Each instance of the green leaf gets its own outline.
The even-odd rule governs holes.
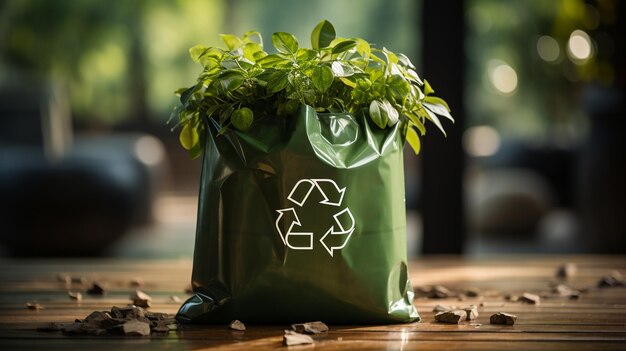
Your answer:
[[[299,48],[296,54],[297,61],[300,63],[310,61],[316,58],[318,54],[318,52],[314,50],[303,48]]]
[[[329,89],[333,82],[334,77],[333,72],[328,66],[315,66],[313,69],[313,74],[311,78],[313,84],[316,89],[323,93]]]
[[[247,131],[250,127],[253,121],[254,116],[252,110],[246,107],[244,107],[236,110],[232,113],[231,117],[231,123],[238,129],[242,131]]]
[[[218,81],[226,91],[232,91],[236,89],[243,84],[245,79],[241,72],[233,70],[229,70],[219,75]]]
[[[226,45],[229,51],[230,50],[234,50],[239,48],[243,45],[243,41],[238,37],[234,35],[230,34],[220,34],[220,37],[222,40]]]
[[[382,112],[387,115],[387,124],[388,126],[392,126],[396,124],[399,120],[399,114],[398,112],[388,100],[384,99],[382,102]]]
[[[296,38],[292,34],[284,32],[277,32],[272,35],[272,42],[274,46],[280,53],[287,54],[294,54],[298,49],[298,43]]]
[[[263,47],[263,39],[261,34],[257,31],[246,31],[248,32],[244,33],[243,39],[244,43],[256,43]]]
[[[427,102],[423,102],[424,107],[432,112],[436,113],[438,115],[443,116],[447,118],[454,123],[454,119],[451,115],[449,111],[446,107],[446,106],[438,104],[432,104]]]
[[[340,77],[339,79],[346,85],[352,88],[356,88],[357,86],[357,84],[351,80],[350,81],[350,77]]]
[[[435,124],[440,131],[446,136],[447,135],[441,123],[441,122],[435,113],[426,108],[422,108],[421,111],[425,112],[425,115],[427,119],[428,119]]]
[[[339,61],[334,61],[331,66],[333,72],[336,77],[346,77],[350,76],[354,74],[354,68],[349,65],[343,62]]]
[[[413,128],[409,126],[407,129],[406,138],[407,141],[417,156],[417,154],[419,154],[421,147],[421,143],[419,137],[417,133]]]
[[[357,43],[356,50],[363,58],[368,59],[370,58],[371,52],[370,44],[366,41],[362,39],[358,38],[356,39]]]
[[[412,124],[415,125],[420,132],[423,137],[426,133],[426,130],[424,125],[421,119],[415,114],[409,111],[406,115],[409,119]]]
[[[259,52],[263,52],[262,46],[259,44],[255,42],[248,42],[250,43],[246,43],[243,47],[243,56],[247,59],[253,62],[257,61],[256,60],[255,54]]]
[[[318,50],[322,48],[326,47],[335,39],[336,33],[334,28],[332,24],[327,20],[323,20],[314,28],[311,34],[311,44],[313,49]]]
[[[398,101],[402,101],[406,95],[410,94],[410,85],[402,76],[396,75],[391,75],[386,79],[387,86],[387,90],[389,95]]]
[[[271,94],[278,93],[276,92],[283,90],[287,86],[288,82],[288,76],[286,72],[282,71],[274,71],[267,79],[267,84],[266,88],[268,93]]]
[[[185,124],[180,133],[179,138],[181,144],[186,150],[191,150],[193,146],[199,143],[199,136],[197,130],[190,123]]]
[[[432,104],[441,105],[445,107],[448,111],[449,112],[451,112],[451,110],[446,102],[441,98],[433,96],[427,96],[425,97],[424,97],[423,101]]]
[[[340,42],[332,48],[332,54],[338,54],[349,50],[357,46],[357,42],[354,40],[346,40]]]
[[[435,92],[430,85],[426,79],[424,79],[423,82],[424,82],[424,86],[423,91],[425,95],[428,95]]]
[[[209,48],[203,45],[196,45],[189,49],[189,53],[192,60],[196,62],[200,62],[200,58],[203,54],[209,50]]]
[[[275,54],[271,54],[257,60],[258,64],[265,68],[277,67],[278,66],[286,63],[290,61],[281,56]]]
[[[200,142],[196,142],[188,151],[189,155],[191,159],[195,159],[199,157],[202,153],[202,145]]]
[[[372,120],[379,128],[383,129],[387,126],[388,118],[387,114],[384,110],[383,105],[380,101],[374,100],[370,103],[369,110],[369,115]]]

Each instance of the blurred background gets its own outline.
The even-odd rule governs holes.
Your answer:
[[[472,0],[458,1],[372,0],[264,1],[242,0],[146,0],[124,1],[96,0],[0,0],[0,256],[43,256],[192,257],[201,162],[189,158],[166,122],[177,100],[172,91],[193,84],[201,68],[188,58],[188,48],[196,44],[220,45],[218,34],[259,30],[267,40],[274,31],[292,31],[307,46],[311,29],[322,19],[331,20],[340,36],[357,36],[408,55],[441,96],[449,102],[457,121],[446,139],[433,129],[425,139],[420,157],[406,151],[405,164],[408,218],[409,254],[456,253],[475,255],[494,253],[626,253],[626,139],[622,138],[625,110],[624,2],[612,0]]]

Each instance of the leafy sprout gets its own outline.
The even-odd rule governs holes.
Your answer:
[[[220,127],[220,135],[231,127],[244,132],[254,127],[255,122],[268,118],[285,118],[293,114],[301,104],[309,105],[319,112],[345,112],[352,113],[365,112],[375,125],[383,129],[402,123],[406,139],[416,153],[420,150],[420,137],[426,134],[426,119],[445,134],[439,115],[453,121],[448,104],[442,99],[433,95],[434,91],[428,82],[420,78],[408,57],[400,53],[395,53],[385,48],[377,48],[361,38],[338,38],[331,23],[323,19],[314,29],[311,35],[311,48],[303,48],[293,34],[282,32],[273,33],[271,42],[278,53],[270,54],[264,50],[261,34],[251,30],[240,37],[230,34],[221,34],[226,49],[197,45],[188,50],[192,59],[204,67],[195,85],[177,90],[181,102],[174,110],[170,119],[178,118],[178,122],[175,127],[181,127],[180,138],[181,145],[194,157],[201,155],[201,137],[205,131],[204,118],[212,118]]]

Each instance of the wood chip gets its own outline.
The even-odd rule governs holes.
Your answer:
[[[620,272],[618,271],[613,271],[609,273],[609,274],[602,277],[601,278],[598,283],[598,287],[613,287],[624,286],[625,284],[624,280]]]
[[[523,293],[519,300],[523,303],[538,305],[540,304],[540,299],[541,299],[539,295],[528,293]]]
[[[146,336],[150,335],[150,324],[148,323],[135,320],[129,320],[122,325],[122,328],[124,335],[135,336]]]
[[[177,295],[173,295],[169,297],[171,301],[176,303],[180,303],[181,301],[180,297],[176,296]]]
[[[229,328],[235,330],[241,331],[245,331],[246,329],[245,324],[238,320],[234,320],[229,324]]]
[[[506,294],[504,298],[509,301],[514,302],[516,302],[520,300],[520,296],[512,294]]]
[[[439,285],[433,287],[432,288],[429,295],[430,298],[434,298],[438,299],[447,298],[451,296],[451,294],[450,290],[443,286]]]
[[[56,278],[57,278],[57,281],[61,282],[68,286],[71,285],[71,281],[72,281],[70,276],[65,274],[58,274]]]
[[[466,320],[469,321],[474,320],[479,316],[478,309],[476,305],[471,305],[462,309],[466,312]]]
[[[161,333],[165,333],[167,334],[171,330],[167,323],[160,321],[162,322],[159,322],[153,327],[150,329],[154,332]]]
[[[577,265],[573,263],[566,263],[556,268],[556,277],[559,278],[563,279],[567,279],[571,278],[575,276],[577,272]]]
[[[76,323],[68,324],[64,325],[61,329],[63,333],[71,334],[75,335],[86,334],[86,332],[84,328],[83,327],[83,323],[81,322],[74,322]]]
[[[557,295],[561,297],[566,297],[570,299],[577,299],[581,296],[581,292],[579,290],[573,289],[570,287],[564,284],[557,284],[557,285],[553,287],[552,292]]]
[[[314,341],[309,335],[298,333],[294,331],[290,330],[285,330],[284,332],[283,341],[284,345],[288,346],[306,344],[310,344],[314,343]]]
[[[49,322],[51,323],[47,323],[36,328],[37,331],[42,332],[54,332],[59,331],[61,330],[63,326],[60,324],[55,323],[53,322]]]
[[[315,321],[313,322],[309,322],[297,324],[294,324],[291,326],[293,330],[299,333],[316,334],[329,331],[328,326],[324,323],[320,321]]]
[[[79,292],[74,292],[68,291],[68,297],[71,299],[69,300],[80,301],[82,300],[82,294]]]
[[[466,320],[467,316],[466,311],[459,309],[454,310],[441,312],[440,312],[435,315],[435,320],[441,323],[454,324],[458,324],[462,321]]]
[[[105,289],[99,284],[100,283],[94,282],[92,286],[92,287],[87,290],[87,294],[92,295],[104,295],[105,293]]]
[[[143,279],[137,277],[132,279],[131,279],[129,283],[129,286],[135,288],[141,287],[145,284],[144,283]]]
[[[433,309],[432,312],[443,312],[452,310],[456,308],[455,306],[446,306],[437,304]]]
[[[503,312],[499,312],[495,314],[493,314],[490,318],[490,324],[505,325],[514,325],[518,316],[511,314]]]
[[[133,301],[133,305],[145,308],[150,307],[150,301],[152,300],[151,296],[140,290],[136,290],[134,294],[129,297]]]
[[[80,276],[72,276],[71,279],[71,283],[76,284],[83,284],[83,285],[87,283],[87,278]]]
[[[34,302],[27,302],[26,304],[26,308],[30,310],[39,310],[44,309],[44,307],[38,303]]]
[[[471,287],[466,290],[465,295],[468,297],[477,297],[481,294],[479,289],[474,287]]]

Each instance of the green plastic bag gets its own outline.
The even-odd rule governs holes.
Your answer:
[[[209,118],[206,126],[192,282],[194,295],[183,304],[176,317],[182,322],[226,324],[235,319],[248,323],[277,324],[318,320],[335,324],[368,324],[418,321],[418,313],[412,304],[413,292],[408,277],[406,258],[406,231],[402,148],[404,143],[401,123],[383,130],[375,126],[364,115],[334,114],[317,114],[311,107],[303,106],[296,117],[261,120],[248,132],[229,130],[218,136],[218,126]]]

